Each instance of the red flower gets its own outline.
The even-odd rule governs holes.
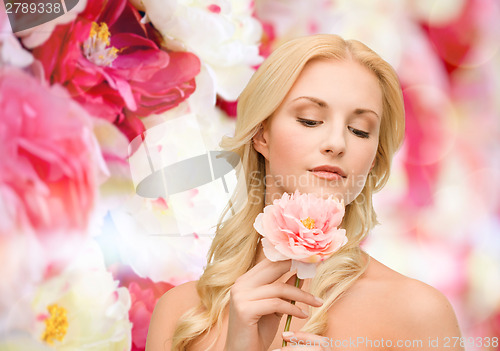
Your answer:
[[[157,45],[160,37],[152,26],[140,23],[141,15],[127,0],[95,0],[88,2],[87,7],[72,23],[56,27],[51,36],[43,45],[33,50],[34,56],[41,61],[45,69],[46,78],[52,83],[62,83],[77,101],[94,116],[106,119],[114,123],[131,139],[145,130],[139,118],[155,113],[160,113],[176,106],[196,90],[194,78],[200,71],[200,61],[195,55],[185,52],[166,52]]]
[[[216,105],[222,110],[226,112],[226,113],[229,117],[236,118],[237,114],[237,105],[238,101],[227,101],[222,98],[223,97],[218,96],[216,101]]]

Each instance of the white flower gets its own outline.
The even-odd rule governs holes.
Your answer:
[[[34,351],[53,351],[53,349],[46,344],[36,339],[30,334],[26,332],[14,332],[2,336],[0,340],[0,350],[5,351],[27,351],[25,350]]]
[[[0,284],[0,334],[5,334],[10,330],[26,324],[26,317],[30,312],[30,310],[20,310],[16,313],[12,313],[12,306],[20,297],[32,294],[37,285],[43,278],[44,269],[47,265],[40,245],[33,233],[16,233],[16,235],[8,236],[0,235],[0,257],[2,257],[2,263],[0,266],[0,275],[2,278],[2,284]],[[0,211],[2,207],[2,189],[0,185]]]
[[[206,256],[213,237],[201,234],[197,236],[193,235],[180,235],[177,229],[176,218],[171,208],[167,209],[167,205],[162,199],[158,200],[148,199],[133,195],[121,207],[111,211],[112,223],[107,223],[105,235],[112,235],[111,228],[115,225],[117,232],[113,236],[113,246],[117,246],[121,260],[128,265],[141,277],[147,277],[156,282],[161,281],[168,282],[174,285],[199,278],[206,263]]]
[[[38,46],[42,45],[50,36],[57,25],[66,24],[72,22],[76,18],[78,14],[84,10],[87,4],[87,0],[79,0],[75,6],[75,7],[66,13],[52,20],[37,26],[21,31],[17,32],[16,35],[21,38],[23,43],[27,48],[31,49]]]
[[[259,22],[252,17],[252,7],[250,1],[232,0],[218,0],[209,2],[198,0],[143,0],[147,17],[162,34],[169,47],[183,48],[196,54],[206,66],[213,78],[217,93],[227,100],[236,100],[255,70],[251,67],[262,62],[258,46],[262,33],[262,28]]]
[[[118,287],[118,281],[114,280],[111,273],[106,270],[101,250],[95,242],[89,241],[74,261],[61,274],[47,280],[40,284],[34,293],[23,297],[14,304],[10,313],[14,316],[21,313],[26,314],[27,307],[30,307],[30,320],[25,321],[24,327],[19,322],[9,328],[10,334],[14,334],[16,330],[29,331],[33,338],[40,340],[58,350],[114,350],[118,351],[129,350],[131,345],[131,329],[132,325],[128,317],[131,301],[128,290],[124,287]]]
[[[138,150],[128,160],[125,171],[118,162],[114,167],[107,163],[113,174],[101,189],[104,196],[101,203],[112,215],[104,220],[102,227],[103,242],[110,242],[110,247],[104,251],[117,250],[120,260],[131,267],[140,277],[147,277],[156,282],[163,281],[176,285],[186,281],[199,279],[206,262],[206,255],[210,246],[214,230],[209,229],[217,224],[218,217],[227,201],[225,190],[220,179],[169,197],[165,199],[147,198],[128,192],[152,172],[143,146],[131,146],[131,149]],[[234,119],[226,118],[221,111],[214,107],[215,97],[210,90],[210,77],[203,67],[201,72],[196,78],[197,89],[192,97],[175,108],[158,115],[153,115],[143,119],[146,129],[144,145],[148,147],[148,153],[157,170],[165,165],[191,157],[203,155],[210,151],[217,150],[222,136],[234,132]],[[233,172],[224,178],[231,191]],[[99,138],[104,152],[108,149]],[[186,130],[189,125],[193,129]]]
[[[27,51],[23,49],[17,38],[13,35],[5,9],[4,3],[0,1],[0,68],[4,65],[10,65],[22,68],[30,65],[33,61],[33,56]]]
[[[43,280],[59,271],[77,255],[86,239],[86,235],[77,235],[73,233],[56,232],[51,234],[50,240],[42,243],[35,233],[28,228],[14,231],[12,236],[0,236],[0,257],[2,257],[2,265],[0,265],[0,274],[2,281],[0,288],[0,334],[13,329],[26,325],[30,311],[27,304],[17,313],[12,310],[13,302],[18,301],[22,305],[22,300],[34,294]],[[0,186],[0,210],[2,207],[2,190]],[[7,203],[10,198],[4,197]]]

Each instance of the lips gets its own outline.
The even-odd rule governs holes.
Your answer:
[[[310,170],[312,172],[316,172],[319,174],[325,174],[324,172],[328,172],[326,174],[331,173],[336,174],[341,177],[344,178],[346,178],[346,174],[341,168],[333,166],[325,165],[321,165],[323,166],[320,166]]]

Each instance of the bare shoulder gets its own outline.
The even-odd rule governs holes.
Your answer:
[[[427,337],[432,335],[437,336],[446,337],[460,336],[460,331],[455,313],[451,304],[445,295],[435,288],[421,281],[407,277],[403,277],[392,282],[390,293],[394,302],[393,306],[394,310],[393,315],[403,328],[412,330],[412,334],[420,334]]]
[[[200,300],[196,290],[197,281],[192,281],[177,286],[167,291],[157,302],[151,318],[146,344],[146,351],[157,351],[170,350],[171,346],[171,338],[175,329],[175,326],[180,316],[193,307],[197,306]]]
[[[163,295],[158,301],[157,305],[160,308],[167,305],[173,305],[168,307],[170,312],[172,309],[176,309],[183,310],[188,309],[192,307],[200,301],[199,297],[197,293],[196,287],[197,281],[191,281],[179,285],[172,288],[167,291]]]
[[[395,303],[407,314],[417,317],[425,317],[429,315],[436,317],[442,317],[454,312],[448,300],[444,294],[435,288],[419,280],[405,277],[392,281],[390,286],[391,290],[390,293]],[[414,322],[418,323],[423,322],[422,320],[415,320]]]
[[[404,322],[412,324],[431,323],[431,320],[440,322],[444,322],[448,319],[456,320],[454,311],[449,301],[445,295],[437,289],[421,281],[403,275],[372,259],[377,267],[378,271],[373,277],[374,281],[371,283],[378,286],[377,292],[388,295],[386,301],[390,303],[394,309],[394,315],[400,319],[400,322]]]
[[[459,337],[461,333],[455,313],[452,306],[446,296],[437,289],[421,281],[403,275],[393,270],[372,258],[365,278],[361,282],[359,292],[375,305],[372,309],[366,306],[372,322],[376,322],[381,328],[378,333],[394,340],[421,340],[424,344],[431,340],[439,339],[439,345],[454,337]],[[463,350],[458,347],[450,350]]]

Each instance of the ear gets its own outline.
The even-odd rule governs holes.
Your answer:
[[[264,158],[268,159],[269,150],[268,149],[268,132],[267,119],[261,123],[261,127],[255,135],[252,140],[254,149],[260,153]]]
[[[370,173],[372,171],[376,163],[376,159],[375,157],[372,163],[370,169]]]

